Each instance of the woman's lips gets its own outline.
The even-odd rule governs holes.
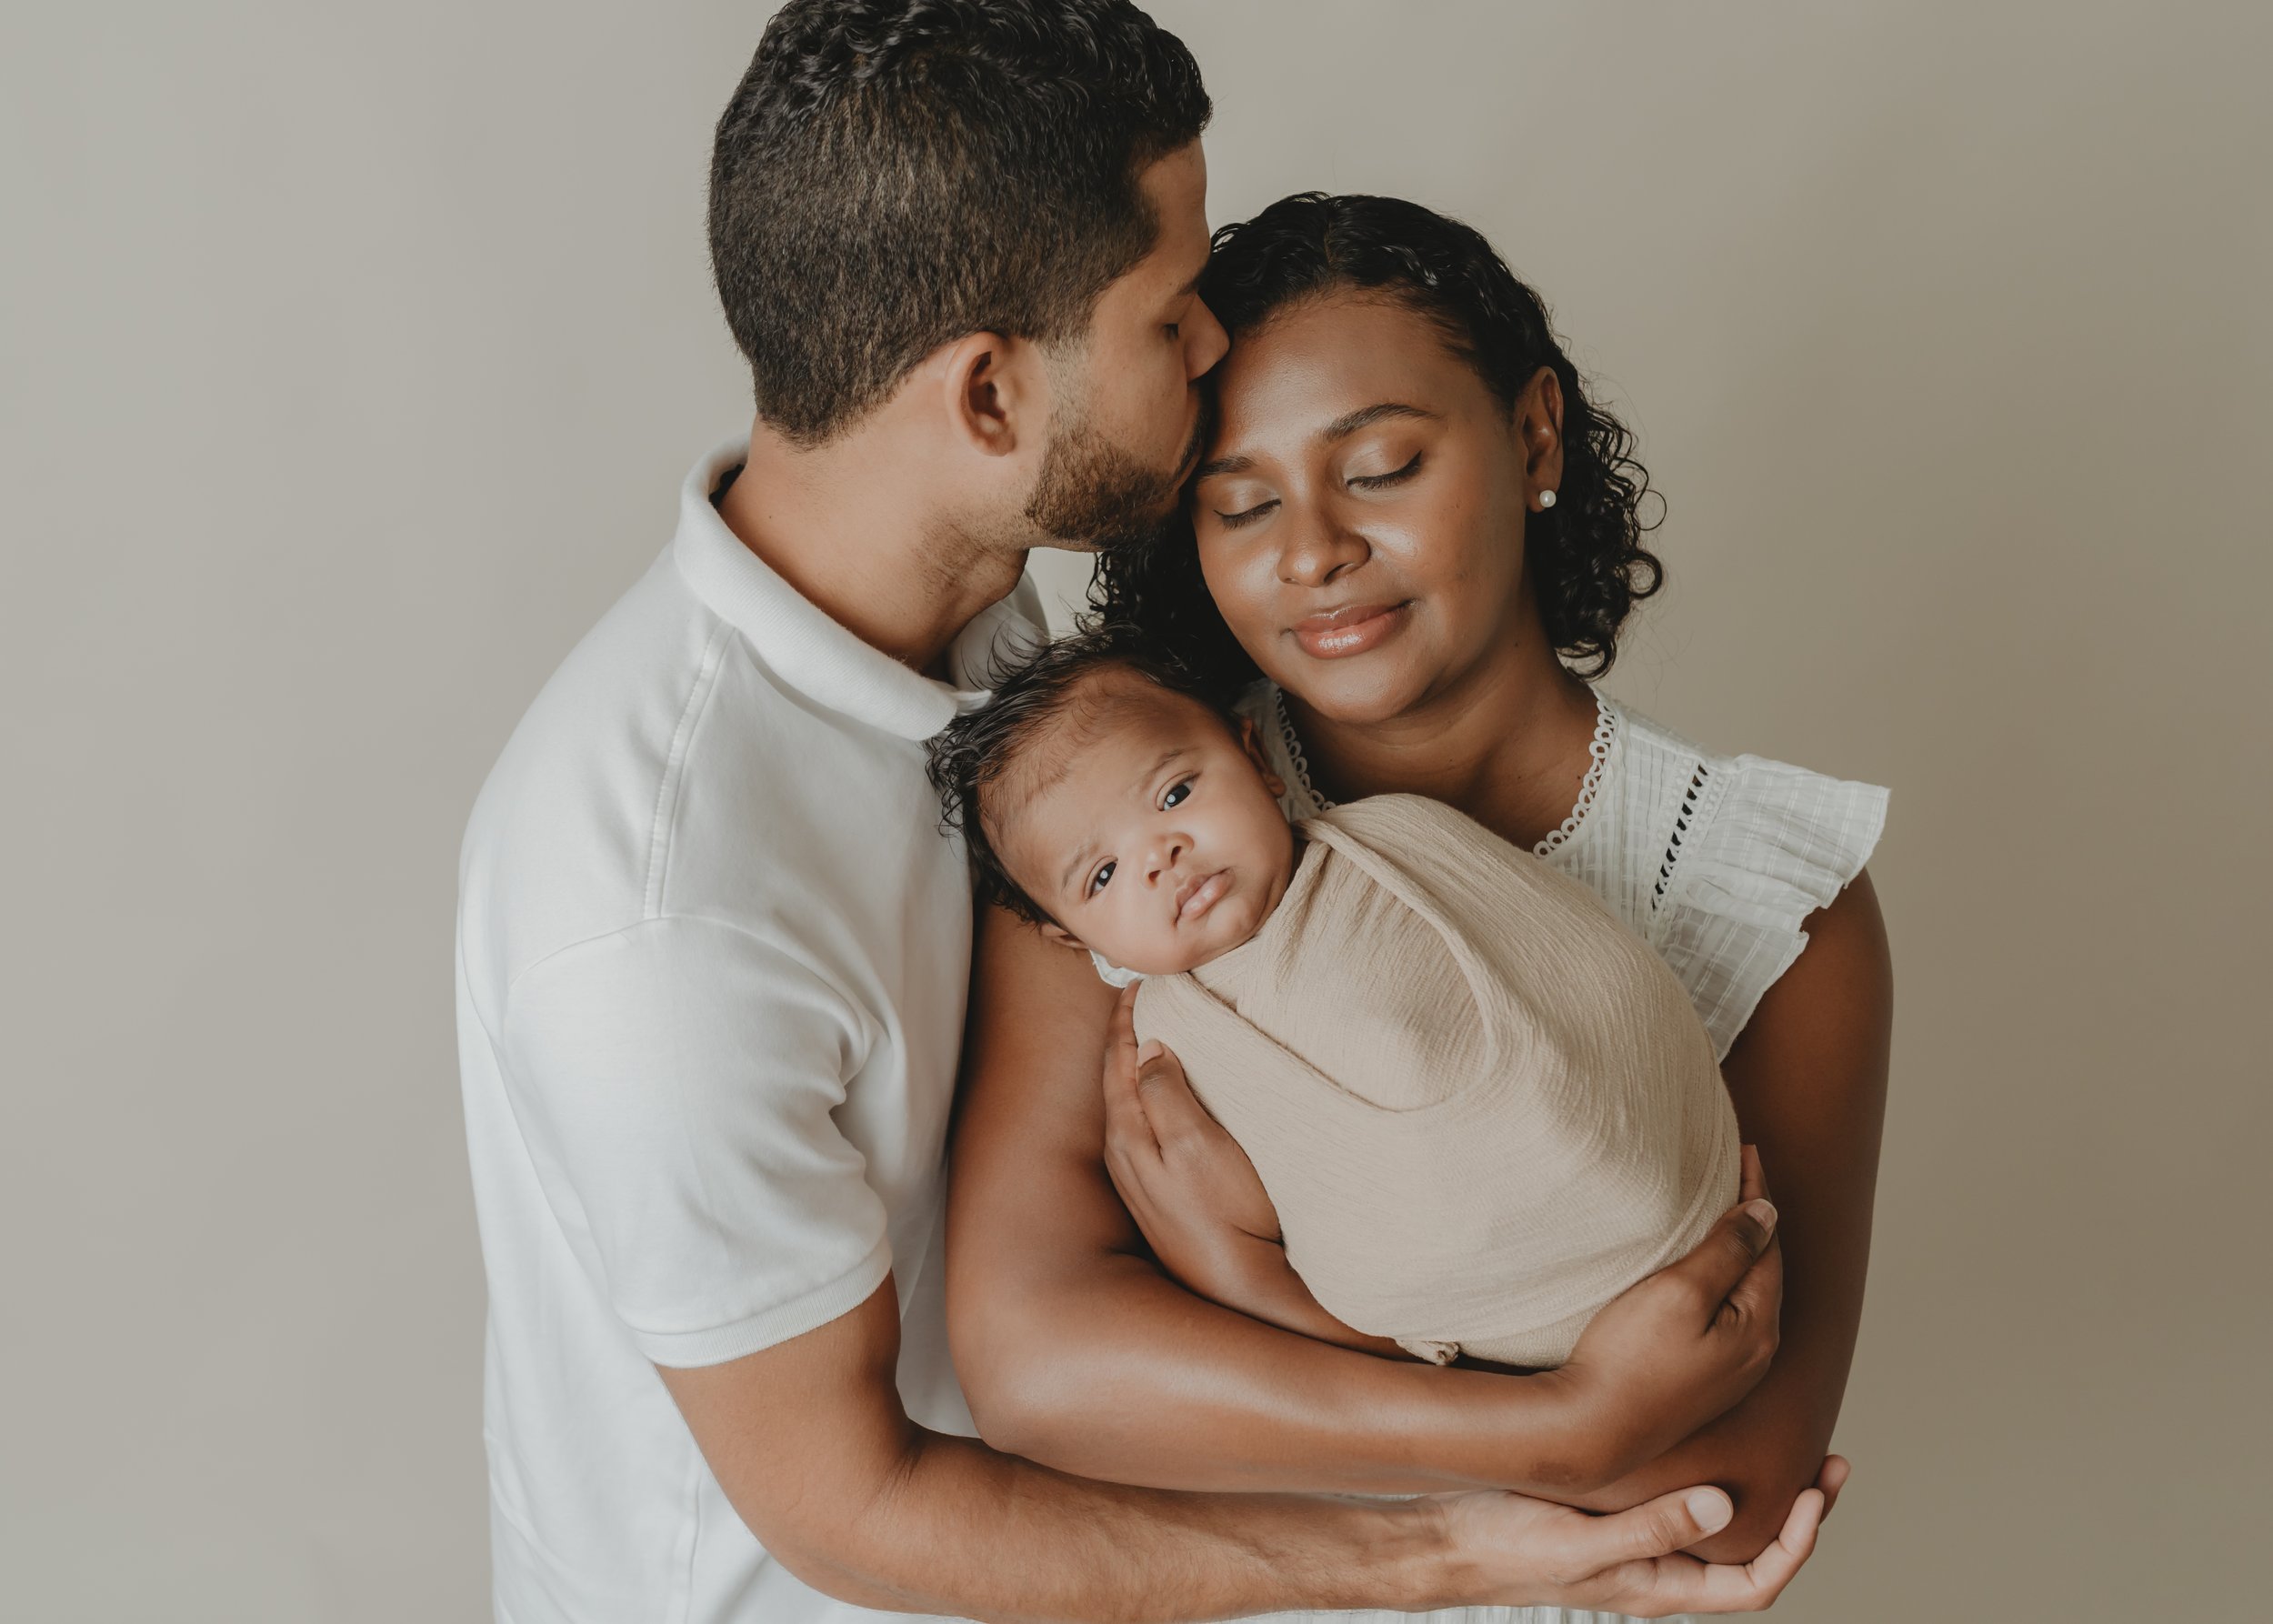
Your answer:
[[[1407,604],[1402,603],[1349,606],[1327,613],[1312,616],[1297,623],[1292,629],[1296,640],[1306,653],[1316,658],[1337,658],[1362,653],[1379,646],[1404,623]]]
[[[1187,883],[1177,894],[1177,924],[1189,923],[1206,914],[1229,888],[1231,877],[1228,870],[1219,870],[1199,880]]]

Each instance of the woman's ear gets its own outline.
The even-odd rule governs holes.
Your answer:
[[[1564,398],[1558,376],[1551,367],[1540,366],[1515,406],[1515,429],[1525,462],[1526,506],[1535,511],[1553,506],[1563,478],[1563,436]]]
[[[1020,430],[1047,412],[1046,392],[1042,386],[1040,357],[1034,346],[990,332],[973,333],[947,346],[942,356],[944,404],[954,434],[970,447],[988,456],[1006,456],[1018,450]]]

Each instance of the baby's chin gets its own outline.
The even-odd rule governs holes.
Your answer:
[[[1169,941],[1149,943],[1132,950],[1132,958],[1117,958],[1108,949],[1098,949],[1109,961],[1144,976],[1166,976],[1191,972],[1244,945],[1258,932],[1267,913],[1247,896],[1235,890],[1210,910],[1202,922],[1208,929],[1177,931]]]

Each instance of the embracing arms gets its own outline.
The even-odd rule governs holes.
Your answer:
[[[1787,1282],[1780,1348],[1768,1375],[1735,1408],[1663,1457],[1597,1493],[1567,1498],[1599,1510],[1634,1504],[1675,1483],[1710,1481],[1732,1490],[1739,1509],[1729,1529],[1696,1549],[1714,1560],[1743,1559],[1773,1538],[1793,1497],[1815,1479],[1840,1408],[1860,1321],[1888,1072],[1893,977],[1884,923],[1867,871],[1804,924],[1810,941],[1792,967],[1767,990],[1723,1068],[1744,1138],[1758,1146],[1780,1214]]]
[[[1752,1218],[1733,1213],[1691,1258],[1618,1300],[1588,1342],[1602,1356],[1547,1375],[1519,1377],[1371,1358],[1324,1341],[1334,1328],[1303,1320],[1304,1294],[1289,1292],[1277,1326],[1192,1295],[1159,1268],[1105,1163],[1106,1097],[1098,1085],[1098,1058],[1115,998],[1082,961],[996,912],[982,922],[949,1207],[949,1318],[959,1376],[988,1440],[1071,1471],[1166,1487],[1416,1492],[1490,1484],[1575,1498],[1651,1459],[1750,1388],[1773,1348],[1781,1255]],[[1122,1090],[1134,1088],[1134,1042],[1120,1029]],[[1179,1084],[1152,1112],[1176,1102],[1220,1139]]]
[[[1867,880],[1861,880],[1809,925],[1817,939],[1762,1007],[1727,1072],[1747,1138],[1760,1143],[1787,1236],[1804,1223],[1811,1233],[1804,1302],[1784,1313],[1785,1349],[1753,1397],[1672,1453],[1638,1468],[1614,1409],[1577,1424],[1539,1378],[1372,1359],[1315,1338],[1335,1335],[1299,1289],[1254,1297],[1255,1311],[1310,1334],[1298,1336],[1195,1297],[1161,1273],[1108,1176],[1096,1058],[1113,998],[1079,961],[997,915],[983,924],[950,1215],[950,1322],[964,1386],[989,1439],[1075,1471],[1161,1485],[1404,1491],[1487,1482],[1527,1487],[1594,1508],[1635,1503],[1661,1471],[1734,1487],[1738,1523],[1703,1549],[1721,1559],[1759,1551],[1809,1480],[1835,1489],[1844,1469],[1819,1472],[1857,1320],[1887,1049],[1886,946]],[[1171,1068],[1160,1118],[1189,1098]]]
[[[1383,1505],[1285,1495],[1195,1495],[1088,1482],[915,1426],[904,1414],[894,1382],[899,1339],[896,1298],[889,1278],[854,1311],[777,1346],[719,1366],[660,1371],[729,1502],[769,1552],[816,1589],[869,1607],[997,1619],[1207,1619],[1279,1608],[1418,1609],[1470,1603],[1557,1603],[1642,1613],[1752,1610],[1771,1601],[1810,1553],[1823,1500],[1803,1499],[1778,1545],[1749,1566],[1710,1566],[1675,1553],[1727,1519],[1727,1499],[1710,1489],[1667,1496],[1617,1517],[1598,1518],[1516,1495],[1490,1493]]]

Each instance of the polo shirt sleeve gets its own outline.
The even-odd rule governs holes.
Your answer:
[[[721,1363],[784,1341],[837,1318],[864,1300],[890,1271],[886,1205],[865,1178],[865,1159],[832,1117],[866,1055],[871,1024],[790,947],[711,920],[667,916],[563,949],[522,973],[507,993],[498,1038],[507,1091],[552,1212],[638,1348],[653,1363],[677,1368]]]

